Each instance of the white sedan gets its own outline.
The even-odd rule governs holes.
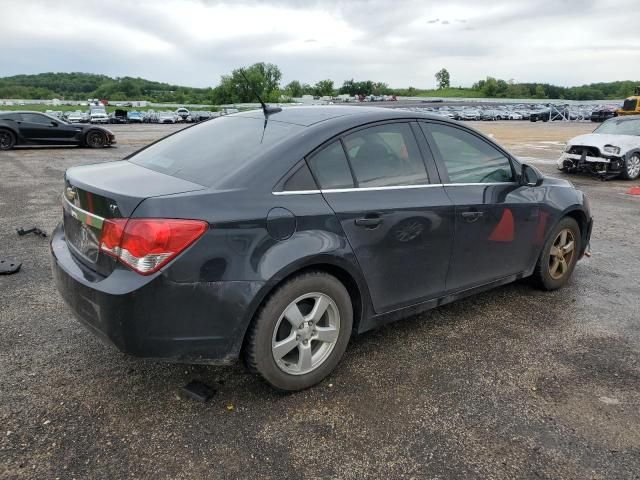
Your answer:
[[[601,124],[592,134],[580,135],[570,140],[567,144],[564,152],[557,161],[557,168],[568,173],[581,172],[589,172],[605,178],[620,176],[625,179],[634,180],[640,177],[640,116],[628,116],[626,117],[614,117]]]

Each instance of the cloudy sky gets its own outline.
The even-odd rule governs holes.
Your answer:
[[[426,89],[435,86],[434,73],[444,66],[451,72],[452,85],[466,86],[489,75],[519,81],[541,81],[564,85],[579,85],[590,82],[640,79],[640,57],[639,0],[324,0],[241,0],[226,2],[211,0],[39,0],[0,0],[1,23],[0,42],[3,47],[0,76],[51,71],[79,71],[119,76],[136,76],[190,86],[217,85],[219,77],[237,67],[260,61],[276,63],[283,71],[283,83],[296,79],[310,83],[329,77],[339,85],[346,79],[385,81],[393,87],[413,86]]]

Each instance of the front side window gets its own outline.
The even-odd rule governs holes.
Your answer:
[[[354,188],[353,180],[345,154],[340,141],[334,141],[334,142],[309,158],[308,163],[321,189]]]
[[[344,145],[356,179],[358,187],[377,187],[428,184],[426,169],[410,126],[405,123],[393,123],[360,130],[344,137]]]
[[[513,174],[509,159],[498,150],[480,138],[470,133],[460,129],[440,124],[429,124],[428,128],[444,163],[451,183],[480,183],[513,182]]]

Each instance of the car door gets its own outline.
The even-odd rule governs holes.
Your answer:
[[[32,140],[44,143],[64,143],[66,139],[70,139],[75,133],[72,131],[65,129],[63,123],[49,116],[37,113],[21,113],[20,129],[21,135],[29,140]]]
[[[35,113],[22,113],[19,120],[17,122],[19,126],[21,136],[26,139],[41,142],[48,142],[50,139],[50,128],[51,119],[43,115]]]
[[[439,296],[443,294],[451,250],[454,208],[438,179],[430,184],[423,156],[429,152],[425,142],[423,152],[418,145],[414,132],[418,130],[417,123],[394,122],[372,126],[354,131],[331,143],[307,158],[308,163],[322,191],[323,196],[336,214],[366,278],[375,311],[381,313]]]
[[[475,132],[461,127],[437,122],[420,123],[429,141],[446,191],[455,206],[455,230],[452,260],[446,283],[447,290],[451,292],[480,285],[531,269],[539,244],[538,233],[542,215],[532,187],[524,186],[518,182],[515,167],[507,154]]]

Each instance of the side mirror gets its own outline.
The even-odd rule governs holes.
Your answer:
[[[58,127],[59,124],[57,122],[53,121],[51,123],[52,128],[53,127]]]
[[[543,181],[543,174],[537,169],[527,164],[522,164],[522,169],[520,179],[520,184],[524,186],[535,187],[540,186]]]

